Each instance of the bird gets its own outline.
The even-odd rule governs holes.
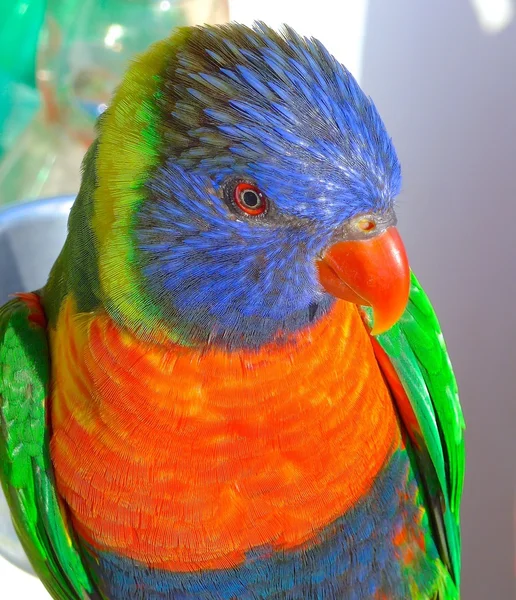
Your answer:
[[[410,266],[398,228],[395,203],[401,188],[401,168],[393,143],[374,104],[347,69],[319,42],[284,26],[279,32],[258,21],[251,27],[236,23],[180,28],[133,60],[96,128],[96,138],[84,157],[81,187],[70,214],[66,242],[42,289],[17,294],[0,309],[0,477],[20,540],[38,576],[54,599],[221,600],[452,600],[460,597],[460,507],[464,475],[464,424],[455,377],[435,311]]]

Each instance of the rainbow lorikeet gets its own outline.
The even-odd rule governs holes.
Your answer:
[[[135,60],[98,125],[98,136],[85,158],[82,186],[70,216],[68,239],[43,289],[11,299],[0,311],[1,478],[19,536],[35,569],[54,598],[218,600],[297,599],[458,599],[460,566],[459,508],[464,468],[463,423],[454,377],[436,317],[422,288],[410,272],[392,205],[400,187],[400,168],[393,145],[374,106],[350,74],[318,41],[301,37],[288,27],[280,34],[259,23],[253,28],[233,24],[180,29]]]

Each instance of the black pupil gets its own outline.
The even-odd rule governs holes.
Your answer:
[[[256,208],[260,204],[261,200],[257,192],[252,190],[247,190],[242,194],[241,198],[244,205],[250,208]]]

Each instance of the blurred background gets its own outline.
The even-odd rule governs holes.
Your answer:
[[[155,40],[166,36],[174,25],[234,20],[247,23],[259,18],[276,27],[286,22],[302,33],[319,38],[350,69],[375,102],[396,145],[405,178],[398,206],[400,226],[413,268],[429,294],[438,313],[458,379],[467,425],[467,470],[463,506],[463,599],[468,600],[511,600],[515,595],[516,387],[515,311],[511,308],[516,294],[516,247],[513,228],[516,221],[516,186],[513,171],[516,154],[516,0],[436,0],[416,3],[410,0],[320,0],[316,3],[299,1],[196,0],[1,0],[0,5],[0,207],[31,199],[78,192],[80,161],[93,136],[93,122],[109,103],[110,95],[130,58]],[[49,598],[37,580],[0,557],[1,587],[35,600]],[[2,246],[2,225],[0,216],[0,294],[11,285],[7,250],[22,244],[21,230]],[[0,516],[0,551],[13,562],[25,566],[18,547],[10,541],[13,532]],[[33,289],[45,281],[35,281],[29,269],[19,269],[16,285]],[[67,207],[52,234],[57,253],[63,233]],[[43,208],[43,223],[56,209],[49,203]],[[27,213],[22,210],[10,219],[20,225]],[[54,250],[49,250],[48,265],[54,259]]]

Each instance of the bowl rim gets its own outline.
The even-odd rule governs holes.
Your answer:
[[[65,195],[15,203],[0,207],[0,229],[3,229],[8,223],[11,224],[23,220],[29,215],[33,217],[34,215],[43,216],[55,214],[68,214],[76,196],[72,195]]]

